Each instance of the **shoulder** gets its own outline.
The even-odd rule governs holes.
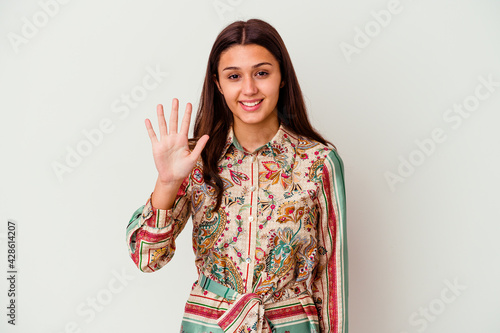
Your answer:
[[[294,154],[294,170],[305,176],[309,180],[319,185],[322,181],[325,166],[332,173],[331,168],[335,168],[342,164],[342,160],[335,147],[332,146],[302,135],[297,134],[287,129],[288,134]]]
[[[297,158],[314,163],[319,161],[323,163],[325,160],[342,162],[341,158],[337,150],[334,146],[320,142],[311,138],[306,137],[301,135],[294,135],[296,143]]]

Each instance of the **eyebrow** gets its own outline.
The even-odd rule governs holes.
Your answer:
[[[256,68],[261,66],[264,65],[271,65],[272,67],[272,64],[268,62],[262,62],[257,64],[256,64],[252,66],[252,68]],[[229,66],[231,67],[227,67],[222,70],[222,71],[229,70],[237,70],[241,69],[241,68],[234,66]]]

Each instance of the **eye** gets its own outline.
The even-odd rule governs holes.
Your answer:
[[[266,75],[269,75],[269,73],[265,71],[260,71],[255,74],[262,77],[268,76]],[[235,80],[239,78],[239,75],[237,74],[232,74],[227,77],[230,80]]]

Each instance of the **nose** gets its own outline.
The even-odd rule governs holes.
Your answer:
[[[245,76],[242,85],[243,83],[242,89],[242,93],[246,95],[255,95],[258,91],[258,89],[254,79],[252,76]]]

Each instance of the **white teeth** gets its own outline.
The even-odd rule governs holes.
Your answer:
[[[255,101],[257,102],[251,103],[241,102],[243,105],[251,107],[252,106],[254,106],[260,103],[262,100],[258,101]]]

